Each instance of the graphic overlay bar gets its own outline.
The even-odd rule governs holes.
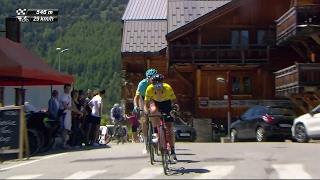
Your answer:
[[[57,9],[16,9],[16,17],[19,21],[20,22],[24,23],[25,22],[46,22],[51,23],[49,22],[54,22],[58,21],[58,16],[59,10]]]
[[[29,22],[54,22],[58,21],[58,17],[56,16],[28,16]]]
[[[59,10],[57,9],[27,9],[27,15],[30,16],[58,16]]]
[[[28,22],[40,22],[38,23],[44,22],[48,23],[52,22],[56,22],[58,21],[58,17],[56,16],[17,16],[17,19],[20,20],[18,21],[23,23]]]

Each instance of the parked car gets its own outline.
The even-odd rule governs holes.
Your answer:
[[[189,141],[193,142],[195,141],[197,136],[195,128],[189,125],[179,118],[177,118],[174,122],[174,127],[175,139],[178,141]]]
[[[298,142],[302,143],[303,142],[308,142],[310,138],[315,139],[320,139],[320,105],[318,105],[318,106],[308,113],[298,117],[298,118],[295,119],[292,128],[292,135],[294,139]]]
[[[246,111],[239,119],[231,124],[231,141],[235,142],[241,139],[256,139],[257,142],[267,141],[268,138],[272,137],[277,137],[286,138],[291,137],[291,129],[293,121],[296,116],[294,111],[290,108],[286,107],[272,106],[254,106]]]

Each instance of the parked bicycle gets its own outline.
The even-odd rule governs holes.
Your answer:
[[[112,138],[112,139],[117,141],[117,145],[118,144],[121,142],[123,145],[125,141],[126,143],[127,133],[128,135],[126,128],[123,127],[123,122],[121,121],[116,121],[114,125],[114,132]]]

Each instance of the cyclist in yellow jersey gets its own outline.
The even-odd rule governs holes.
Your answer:
[[[160,74],[157,74],[151,78],[152,84],[150,84],[147,88],[145,95],[145,101],[144,110],[145,112],[149,112],[152,114],[156,114],[160,112],[165,114],[170,115],[170,118],[166,118],[165,120],[168,131],[169,129],[169,134],[168,138],[171,149],[171,154],[172,160],[170,161],[176,162],[177,160],[175,152],[175,141],[173,129],[173,122],[174,120],[171,115],[172,107],[176,106],[176,109],[179,109],[179,107],[176,103],[176,97],[172,88],[169,84],[165,83],[163,83],[164,76]],[[151,108],[150,107],[150,101],[154,101],[155,109]],[[160,123],[160,119],[157,120],[155,125],[158,126]],[[158,137],[157,134],[156,137]]]

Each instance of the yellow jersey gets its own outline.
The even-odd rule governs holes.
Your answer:
[[[169,84],[165,83],[163,83],[163,87],[160,93],[158,95],[155,89],[153,84],[151,84],[147,87],[145,95],[145,101],[148,101],[153,100],[158,102],[169,101],[167,100],[172,100],[176,99],[176,97],[172,88]]]

